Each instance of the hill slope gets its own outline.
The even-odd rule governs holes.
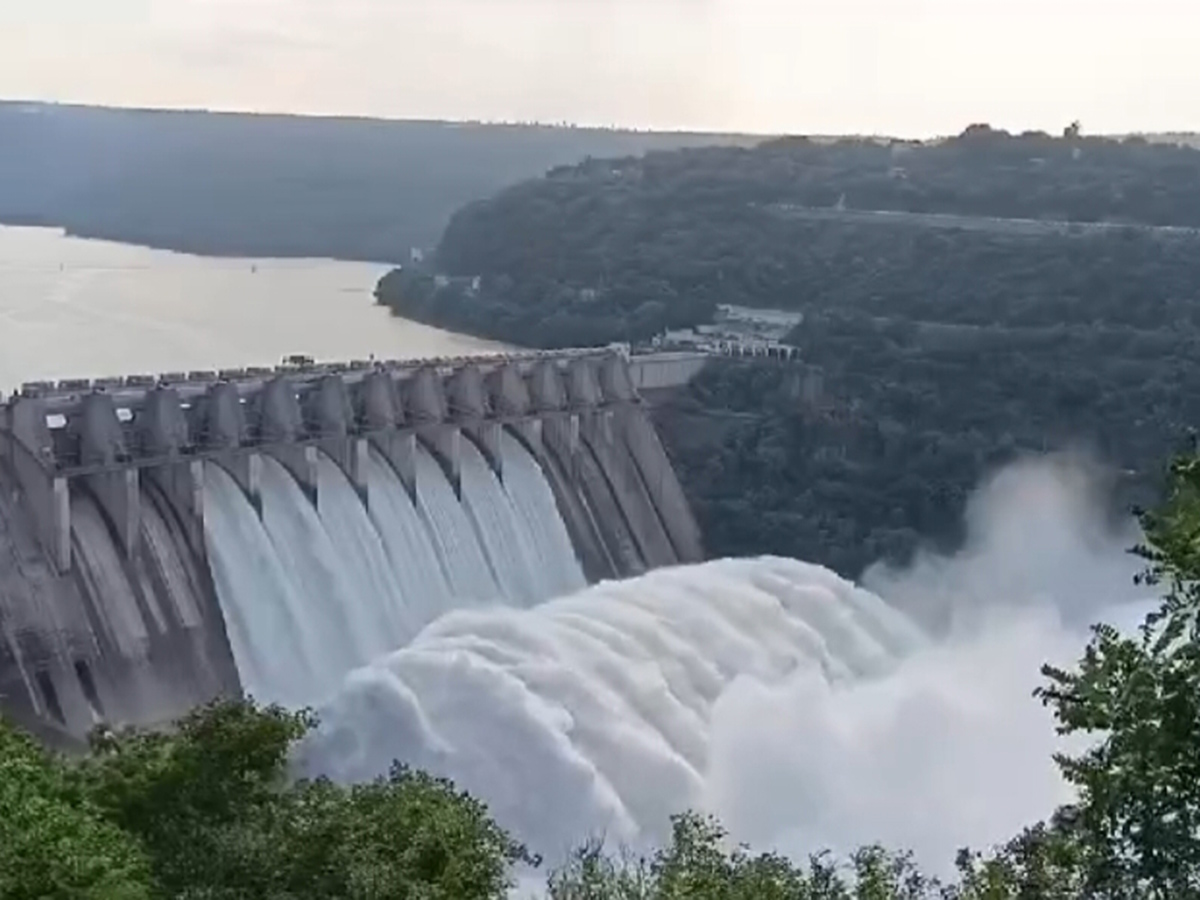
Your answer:
[[[456,213],[438,250],[438,265],[450,275],[481,276],[478,292],[461,279],[439,288],[419,272],[393,272],[379,286],[380,299],[405,315],[476,334],[546,347],[650,338],[664,328],[708,323],[718,302],[798,311],[805,317],[788,339],[802,349],[801,365],[760,362],[715,364],[658,418],[714,555],[774,552],[818,560],[853,576],[880,556],[903,561],[924,537],[954,546],[966,494],[988,470],[1026,452],[1082,447],[1129,474],[1132,496],[1153,491],[1159,465],[1200,417],[1200,151],[1142,141],[1014,136],[977,128],[937,145],[780,140],[753,149],[715,148],[652,154],[641,160],[590,161],[511,188]]]
[[[314,256],[377,261],[406,259],[410,246],[432,246],[455,208],[513,182],[592,155],[619,155],[703,143],[754,140],[712,135],[658,134],[546,127],[153,111],[0,102],[0,223],[57,225],[77,234],[217,255]]]

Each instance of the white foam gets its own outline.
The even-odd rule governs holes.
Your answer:
[[[658,571],[631,581],[607,583],[532,610],[500,608],[452,613],[427,628],[411,645],[353,674],[325,714],[325,728],[307,750],[309,762],[345,780],[360,780],[385,772],[395,757],[449,775],[487,800],[499,819],[541,849],[600,830],[629,841],[661,831],[669,815],[704,800],[714,704],[742,676],[773,683],[799,672],[817,672],[832,684],[848,684],[885,673],[926,643],[916,628],[882,601],[819,567],[782,559],[727,561]]]

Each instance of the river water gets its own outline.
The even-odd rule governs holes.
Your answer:
[[[6,393],[24,381],[277,364],[286,354],[303,353],[321,360],[416,357],[478,353],[499,349],[496,345],[397,318],[373,301],[374,286],[388,265],[307,259],[294,260],[199,257],[109,242],[72,238],[55,229],[0,227],[0,389]]]

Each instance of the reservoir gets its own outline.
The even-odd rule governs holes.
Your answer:
[[[319,360],[410,358],[483,353],[501,349],[498,345],[397,318],[373,300],[374,286],[389,265],[314,259],[256,259],[199,257],[121,244],[70,237],[55,229],[0,226],[0,391],[7,393],[24,381],[273,365],[289,354],[304,354]]]

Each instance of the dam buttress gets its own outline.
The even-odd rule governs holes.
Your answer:
[[[298,492],[314,508],[289,507],[313,528],[335,528],[320,493],[341,487],[338,523],[356,523],[358,538],[334,534],[327,569],[345,568],[340,585],[315,596],[312,584],[294,584],[282,616],[298,628],[307,603],[345,602],[357,616],[373,603],[412,604],[425,611],[388,615],[424,624],[434,611],[487,602],[531,604],[548,596],[476,596],[493,584],[533,595],[570,582],[569,566],[591,583],[703,558],[700,533],[644,405],[644,393],[684,383],[705,363],[700,354],[635,357],[610,349],[431,360],[319,364],[27,384],[0,408],[0,710],[52,742],[77,743],[96,723],[158,725],[216,697],[238,695],[248,687],[249,651],[238,643],[239,618],[256,612],[244,586],[235,592],[226,566],[215,581],[210,499],[215,476],[236,486],[232,501],[264,519],[264,490]],[[283,570],[307,566],[300,548],[283,546],[286,523],[274,522],[259,536],[260,554],[291,561]],[[483,559],[495,578],[464,588],[462,561]],[[259,668],[291,650],[282,645],[255,655]],[[437,578],[437,603],[416,594]],[[374,568],[373,580],[354,580],[362,568]],[[558,582],[538,577],[550,568],[560,572]],[[405,541],[385,532],[405,529]]]

